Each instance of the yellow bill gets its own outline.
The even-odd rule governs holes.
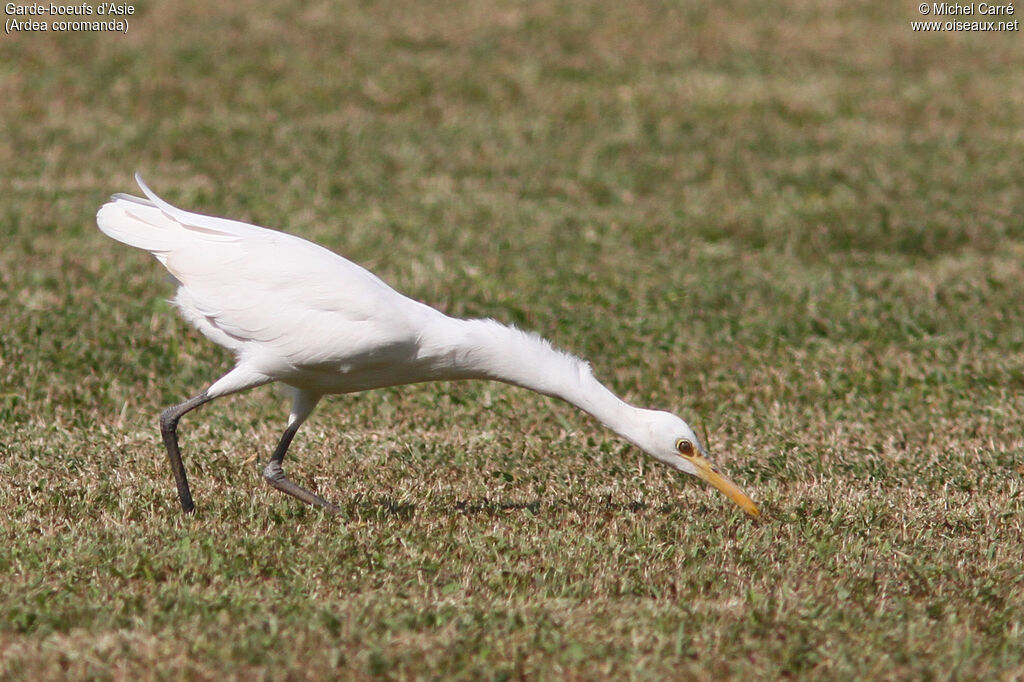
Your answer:
[[[753,517],[758,517],[760,513],[758,508],[742,490],[727,478],[717,471],[711,463],[701,456],[696,455],[685,458],[695,466],[697,475],[721,491],[748,514]]]

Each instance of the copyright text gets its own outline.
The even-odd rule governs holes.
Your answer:
[[[929,20],[910,21],[912,30],[916,32],[999,32],[1020,30],[1020,20],[1012,18],[1015,13],[1014,4],[973,3],[921,2],[917,7],[919,15],[931,17]]]

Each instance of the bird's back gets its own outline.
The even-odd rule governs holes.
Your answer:
[[[437,312],[398,293],[369,271],[316,244],[288,234],[244,223],[186,212],[162,201],[137,177],[147,199],[117,194],[98,211],[97,220],[100,230],[116,240],[151,252],[177,280],[179,288],[175,302],[185,318],[213,341],[275,372],[275,378],[286,379],[287,372],[328,365],[358,366],[372,358],[398,361],[414,351],[418,320]]]

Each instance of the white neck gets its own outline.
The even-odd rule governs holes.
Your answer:
[[[431,365],[432,378],[443,379],[481,378],[502,381],[564,400],[586,412],[623,437],[635,443],[641,435],[638,431],[640,410],[623,401],[594,378],[588,363],[568,353],[553,348],[549,342],[537,335],[503,325],[493,320],[463,320],[445,317],[445,322],[431,326],[431,331],[421,338],[420,359]]]

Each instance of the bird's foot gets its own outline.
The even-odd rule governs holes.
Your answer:
[[[334,515],[341,517],[342,513],[339,508],[318,495],[294,483],[285,475],[279,462],[271,460],[264,470],[263,475],[267,482],[273,487],[313,506],[320,507]]]

